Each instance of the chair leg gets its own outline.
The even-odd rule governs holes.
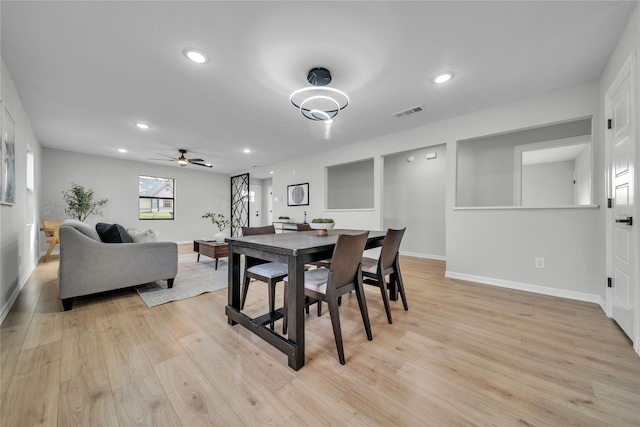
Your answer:
[[[338,353],[338,357],[341,364],[343,365],[345,364],[345,360],[341,330],[340,319],[339,315],[337,299],[334,293],[333,295],[327,295],[327,302],[329,311],[334,334],[334,336]]]
[[[245,304],[246,299],[250,280],[250,279],[245,273],[243,284],[241,299],[241,303],[240,308],[243,309]]]
[[[321,317],[322,313],[322,302],[321,300],[317,300],[317,316],[320,317]]]
[[[405,312],[406,311],[408,311],[408,305],[404,286],[402,277],[399,266],[399,264],[396,260],[396,264],[394,269],[395,271],[396,286],[401,296]]]
[[[268,298],[270,314],[273,316],[273,314],[275,310],[275,293],[276,283],[274,282],[270,282],[268,283],[269,289],[269,294]],[[270,322],[270,327],[273,331],[274,327],[274,322]]]
[[[368,311],[366,303],[361,275],[360,275],[355,285],[356,297],[357,297],[367,337],[370,342],[372,339],[372,335],[370,323],[368,315]]]
[[[388,323],[392,325],[392,318],[387,287],[384,275],[378,274],[378,284],[380,289],[383,302],[387,317]],[[390,280],[394,280],[391,277]]]
[[[58,243],[57,240],[52,237],[50,241],[49,242],[49,246],[44,258],[45,263],[47,261],[48,261],[50,255],[56,244]]]

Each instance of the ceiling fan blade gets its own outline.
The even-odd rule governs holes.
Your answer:
[[[187,160],[191,163],[196,162],[204,162],[204,159],[196,158],[191,158]]]
[[[189,163],[192,164],[205,167],[212,168],[212,165],[210,165],[202,163],[196,162],[189,160]]]
[[[161,156],[167,157],[173,160],[177,160],[177,159],[171,156],[165,154],[159,153],[155,153]]]
[[[174,159],[166,159],[162,158],[164,159],[156,158],[149,158],[149,160],[160,161],[177,161]]]

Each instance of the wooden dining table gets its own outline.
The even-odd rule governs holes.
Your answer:
[[[228,248],[228,257],[230,265],[228,280],[228,304],[225,310],[230,325],[240,324],[288,356],[288,365],[295,370],[302,368],[305,362],[305,336],[304,315],[305,303],[304,280],[305,265],[315,261],[331,258],[339,234],[359,234],[367,230],[333,229],[325,236],[318,236],[315,230],[291,233],[271,234],[227,238]],[[241,266],[241,254],[248,256],[288,265],[288,333],[286,337],[270,329],[267,325],[283,317],[283,308],[276,309],[274,313],[268,313],[252,319],[240,310]],[[370,231],[365,249],[369,249],[382,246],[385,236],[384,231]]]

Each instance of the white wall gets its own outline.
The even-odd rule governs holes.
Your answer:
[[[446,173],[447,162],[445,144],[437,146],[412,150],[389,156],[383,157],[383,224],[382,229],[407,227],[410,232],[405,233],[400,249],[402,253],[436,259],[444,259],[446,254],[445,225]],[[427,159],[428,153],[437,155],[432,159]]]
[[[526,165],[522,167],[522,206],[569,206],[574,204],[574,186],[573,182],[574,160],[568,160],[566,161]]]
[[[38,206],[31,210],[36,212],[35,217],[27,218],[26,161],[27,145],[32,150],[35,160],[35,184],[36,192],[40,187],[39,166],[41,162],[40,145],[31,126],[29,119],[23,107],[11,77],[3,61],[0,70],[0,98],[7,107],[16,123],[16,204],[11,206],[0,204],[0,320],[2,320],[36,265],[39,256],[36,244],[40,226],[40,219],[37,214]]]
[[[381,156],[446,143],[447,161],[446,218],[446,249],[447,275],[457,277],[585,300],[600,302],[597,296],[605,279],[603,251],[603,235],[600,222],[601,208],[538,209],[515,208],[499,209],[454,209],[456,168],[456,141],[592,116],[598,112],[598,82],[590,82],[559,91],[449,119],[421,127],[356,143],[333,150],[272,165],[274,195],[278,200],[274,205],[274,216],[287,215],[293,218],[300,216],[305,209],[312,216],[332,216],[340,228],[383,229]],[[324,180],[324,168],[330,165],[354,161],[374,157],[374,209],[355,211],[327,211],[323,208]],[[286,207],[286,186],[298,182],[310,182],[310,206],[303,207]],[[534,257],[545,257],[546,269],[535,269]],[[602,185],[596,187],[596,199],[602,203]],[[601,138],[594,138],[594,146],[599,147],[602,143]],[[408,233],[420,232],[408,229]]]
[[[230,180],[228,176],[219,174],[189,166],[185,167],[169,166],[87,155],[52,149],[44,148],[42,152],[43,158],[42,174],[44,178],[41,200],[43,219],[64,219],[68,217],[64,212],[65,205],[61,193],[67,190],[72,182],[93,190],[95,199],[108,198],[108,203],[102,207],[103,216],[90,216],[85,222],[92,224],[99,222],[119,223],[126,228],[136,228],[141,230],[152,229],[159,232],[159,240],[186,243],[196,239],[208,237],[212,238],[218,231],[209,219],[203,219],[202,215],[208,211],[222,213],[229,217]],[[140,174],[175,179],[175,220],[138,220],[138,178]],[[46,242],[41,239],[40,250],[46,250]]]

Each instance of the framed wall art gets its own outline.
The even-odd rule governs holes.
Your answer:
[[[15,162],[16,158],[15,121],[4,104],[2,106],[1,148],[0,183],[0,202],[4,204],[15,204],[16,180]]]
[[[287,200],[288,206],[304,206],[309,205],[309,183],[299,184],[289,185],[287,188]]]

